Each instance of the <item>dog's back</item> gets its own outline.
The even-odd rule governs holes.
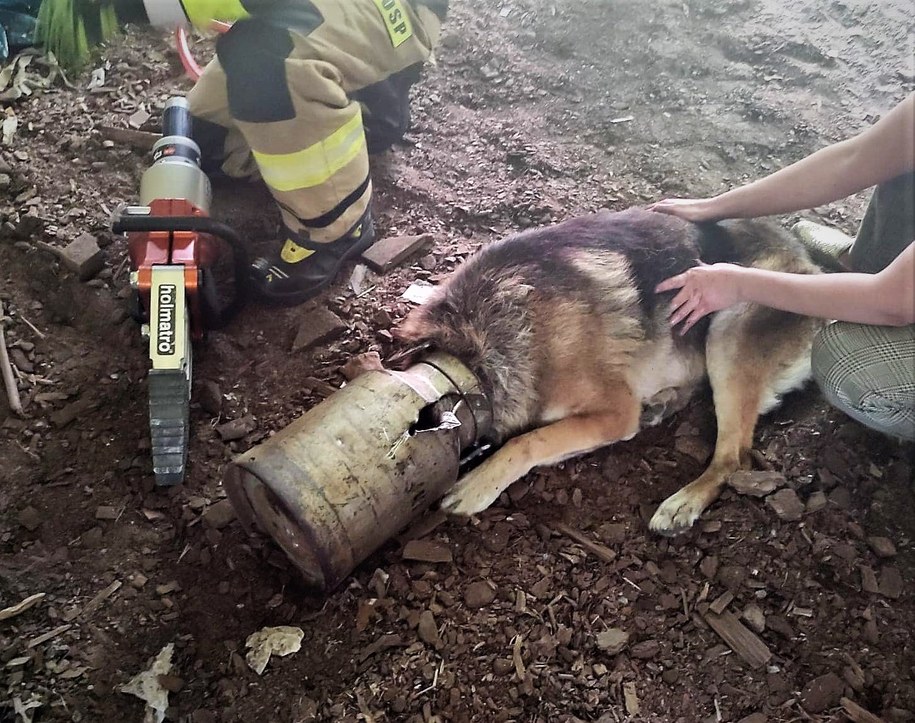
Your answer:
[[[398,333],[403,340],[428,344],[461,359],[480,378],[493,403],[495,436],[502,438],[538,424],[585,411],[592,403],[603,403],[604,389],[621,379],[634,383],[640,397],[648,398],[659,389],[698,380],[705,373],[700,354],[705,324],[683,337],[672,335],[666,320],[666,304],[654,292],[655,284],[696,264],[702,235],[699,227],[672,217],[636,209],[618,213],[602,212],[510,236],[485,247],[461,266],[428,304],[412,312]],[[684,363],[670,365],[672,352]],[[640,368],[645,378],[631,379]],[[664,349],[651,352],[659,342]]]
[[[476,374],[492,404],[494,441],[507,440],[497,453],[465,476],[443,502],[443,508],[458,514],[471,514],[491,504],[505,487],[535,466],[550,464],[630,436],[683,406],[707,375],[712,385],[719,431],[715,454],[706,473],[663,503],[651,521],[652,529],[669,534],[686,529],[717,495],[729,474],[745,463],[758,415],[809,376],[809,350],[818,321],[744,302],[712,315],[681,337],[666,320],[670,295],[655,295],[656,284],[699,263],[730,262],[783,271],[810,273],[817,271],[799,244],[768,222],[744,221],[698,225],[668,216],[635,209],[619,213],[603,212],[512,236],[484,248],[457,270],[429,303],[412,312],[398,331],[402,340],[455,355]]]

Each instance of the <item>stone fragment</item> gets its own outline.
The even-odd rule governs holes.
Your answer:
[[[493,669],[495,674],[499,676],[503,676],[511,674],[514,670],[514,665],[512,660],[507,658],[497,658],[493,663]]]
[[[59,410],[51,414],[51,421],[58,427],[64,427],[82,415],[97,408],[98,402],[88,397],[78,399]]]
[[[893,599],[898,599],[903,594],[903,580],[900,572],[897,567],[885,566],[881,570],[879,580],[879,592],[884,596]]]
[[[806,508],[806,513],[808,514],[816,512],[824,508],[827,503],[827,497],[823,491],[817,490],[810,495],[807,501]]]
[[[464,593],[464,600],[468,607],[475,609],[483,608],[491,603],[495,597],[495,591],[490,584],[484,581],[476,581],[467,586]]]
[[[20,217],[20,219],[15,228],[14,235],[18,238],[33,241],[43,232],[45,226],[45,222],[34,214],[30,213]]]
[[[35,530],[42,524],[43,519],[38,510],[31,506],[28,506],[21,510],[18,516],[18,522],[30,532]]]
[[[626,648],[629,640],[629,634],[625,631],[619,628],[611,628],[598,634],[596,641],[597,647],[610,655],[616,655]]]
[[[231,503],[227,498],[219,501],[207,508],[202,517],[203,523],[208,527],[212,529],[221,529],[225,527],[235,519],[236,515],[235,511]]]
[[[767,628],[775,632],[787,640],[791,640],[795,638],[795,633],[792,627],[784,617],[777,615],[770,615],[766,617],[766,622]]]
[[[844,486],[836,486],[828,496],[828,500],[838,507],[839,509],[848,510],[851,505],[851,494],[848,488]]]
[[[645,640],[630,647],[630,655],[635,658],[642,659],[651,659],[657,656],[661,648],[660,643],[656,640]]]
[[[769,506],[773,510],[780,520],[789,522],[801,520],[805,509],[803,504],[793,489],[785,488],[766,498],[766,501]]]
[[[863,670],[855,662],[845,667],[842,674],[844,680],[853,690],[860,693],[864,690],[866,683],[866,679]]]
[[[719,565],[718,558],[714,556],[705,556],[700,563],[700,570],[705,577],[709,579],[713,579],[717,573]]]
[[[431,243],[433,238],[431,234],[424,234],[416,236],[408,236],[388,237],[377,242],[363,252],[362,258],[371,269],[377,273],[385,273],[405,259],[420,249]]]
[[[712,450],[712,446],[702,438],[698,436],[688,435],[676,437],[674,446],[677,451],[694,459],[700,463],[704,463],[711,456]]]
[[[766,626],[766,619],[764,614],[760,607],[751,603],[746,606],[740,615],[750,628],[757,633],[762,633]]]
[[[63,265],[75,273],[81,281],[89,280],[99,272],[104,266],[104,253],[98,245],[96,237],[88,233],[82,233],[60,251],[59,255]]]
[[[669,685],[675,684],[679,679],[679,671],[675,669],[666,669],[662,674],[662,680]]]
[[[230,421],[220,425],[216,426],[216,431],[224,442],[234,441],[240,439],[253,431],[256,427],[256,421],[252,415],[247,415]]]
[[[420,616],[417,630],[418,630],[419,639],[437,649],[441,648],[443,644],[439,634],[438,627],[432,612],[428,610],[424,610]]]
[[[871,536],[866,539],[868,545],[877,557],[882,558],[889,558],[894,556],[898,553],[892,541],[885,537],[877,536]]]
[[[809,713],[820,713],[838,704],[844,689],[844,682],[834,673],[828,673],[811,681],[806,685],[801,693],[800,702],[803,708]]]
[[[102,541],[103,531],[101,527],[96,526],[81,535],[80,540],[83,545],[88,548],[95,548],[99,547]]]
[[[95,518],[98,520],[104,520],[111,521],[116,520],[119,516],[119,512],[117,508],[113,506],[103,505],[96,508]]]
[[[716,577],[717,581],[731,592],[736,594],[743,584],[747,576],[747,568],[741,565],[726,565],[721,567]]]
[[[307,314],[303,314],[303,319],[292,345],[292,351],[296,352],[309,349],[320,343],[332,341],[340,337],[348,326],[338,317],[324,306],[309,310]]]
[[[158,675],[158,681],[161,686],[172,693],[178,693],[184,687],[185,681],[180,677],[173,675]]]
[[[772,471],[737,471],[730,476],[728,483],[737,493],[757,497],[763,497],[786,485],[787,481],[782,474]]]
[[[16,348],[9,349],[9,355],[12,362],[20,371],[27,373],[33,373],[35,370],[34,364],[30,361],[22,349]]]
[[[872,618],[871,620],[866,620],[862,630],[862,635],[867,642],[873,645],[879,644],[879,631],[877,627],[876,620]]]
[[[757,712],[749,715],[741,719],[738,723],[767,723],[767,717],[762,713]]]
[[[209,380],[203,380],[200,385],[198,398],[203,410],[213,417],[217,417],[221,414],[223,405],[223,398],[221,390],[219,386],[215,381]]]

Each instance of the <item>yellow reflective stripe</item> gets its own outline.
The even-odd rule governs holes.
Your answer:
[[[322,185],[354,159],[365,149],[366,143],[363,131],[361,113],[357,113],[353,118],[325,139],[302,150],[286,154],[270,154],[253,151],[254,156],[263,179],[268,186],[276,190],[285,192]]]
[[[188,18],[195,27],[205,30],[209,28],[210,23],[214,21],[225,21],[232,22],[249,16],[248,12],[244,7],[241,0],[180,0]]]
[[[393,46],[398,47],[413,35],[412,25],[408,14],[402,4],[401,0],[373,0],[381,14]]]
[[[280,256],[282,260],[290,264],[294,264],[300,262],[314,253],[314,251],[298,245],[290,239],[287,239],[281,249]]]

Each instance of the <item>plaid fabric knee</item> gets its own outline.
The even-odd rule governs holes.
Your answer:
[[[886,327],[837,322],[826,326],[814,339],[812,354],[813,374],[828,401],[861,423],[892,436],[907,440],[915,440],[915,326]]]

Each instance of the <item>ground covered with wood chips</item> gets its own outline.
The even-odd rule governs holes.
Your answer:
[[[308,595],[282,553],[263,537],[248,537],[233,519],[219,481],[227,460],[281,428],[344,383],[343,364],[356,353],[393,351],[390,331],[411,305],[400,296],[415,281],[437,282],[476,248],[505,233],[603,207],[621,209],[670,195],[707,194],[765,173],[869,125],[913,88],[911,5],[907,0],[661,0],[652,4],[633,0],[455,1],[436,60],[414,95],[415,122],[404,144],[373,163],[379,236],[433,233],[433,246],[384,275],[345,276],[310,307],[286,310],[251,307],[196,351],[191,469],[183,487],[154,490],[148,454],[144,349],[127,311],[125,245],[105,230],[112,209],[135,198],[147,156],[103,127],[155,129],[164,100],[187,89],[170,36],[131,33],[71,83],[7,102],[6,142],[0,149],[0,289],[7,339],[26,409],[21,419],[0,402],[0,610],[42,593],[31,608],[0,620],[0,720],[140,721],[144,704],[119,689],[171,643],[174,667],[158,682],[169,691],[167,717],[171,721],[745,721],[915,721],[915,523],[911,452],[829,411],[814,389],[793,395],[757,429],[756,464],[781,489],[761,498],[729,490],[688,535],[669,540],[650,535],[646,523],[658,503],[701,471],[715,436],[708,394],[672,420],[625,443],[526,477],[478,519],[465,523],[432,520],[409,548],[393,540],[326,599]],[[262,187],[218,184],[214,215],[236,225],[256,247],[271,238],[278,220]],[[249,634],[279,624],[303,630],[301,651],[271,660],[260,677],[243,660]],[[86,232],[105,253],[104,269],[91,281],[79,282],[51,252]],[[864,208],[864,195],[808,214],[852,231]],[[327,333],[311,334],[319,314]]]

